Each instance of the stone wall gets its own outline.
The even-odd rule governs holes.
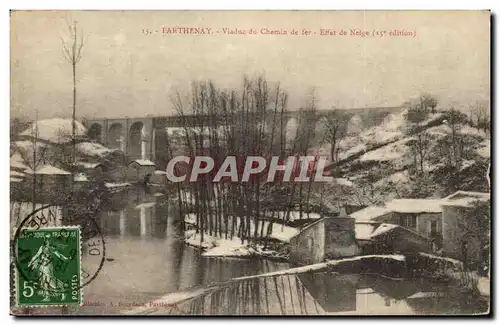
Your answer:
[[[324,219],[320,219],[304,228],[301,232],[290,240],[290,262],[298,264],[311,264],[323,262],[325,254],[325,226]]]
[[[355,238],[355,220],[352,218],[344,218],[339,217],[335,218],[325,218],[325,259],[333,259],[358,255],[360,251]]]
[[[360,251],[355,239],[355,223],[353,218],[325,217],[307,226],[297,235],[290,240],[290,262],[298,264],[312,264],[322,262],[326,260],[358,255]]]

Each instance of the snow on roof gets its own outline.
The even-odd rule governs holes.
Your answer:
[[[145,202],[147,203],[142,203],[137,205],[135,208],[135,209],[150,208],[155,206],[156,204],[156,202]]]
[[[31,170],[33,169],[28,169],[27,168],[26,173],[30,174],[45,175],[71,175],[71,173],[48,164],[41,166],[37,167],[35,171]]]
[[[65,143],[71,141],[73,120],[71,119],[54,118],[50,119],[47,119],[34,122],[24,131],[20,133],[21,136],[25,136],[36,137],[50,142],[57,143]],[[75,136],[80,137],[85,136],[87,131],[85,127],[79,121],[75,121]]]
[[[138,159],[133,161],[142,166],[155,166],[155,163],[149,160]]]
[[[353,218],[357,221],[368,221],[372,220],[389,212],[390,212],[386,207],[376,206],[377,205],[373,205],[357,211],[348,216]]]
[[[478,192],[464,191],[458,191],[443,199],[442,198],[441,204],[447,206],[452,206],[469,207],[475,201],[487,201],[491,199],[491,194],[489,193]]]
[[[355,238],[358,240],[371,240],[371,235],[377,227],[377,224],[365,223],[356,223],[355,226]]]
[[[392,212],[403,213],[426,213],[424,212],[433,213],[442,213],[441,205],[443,200],[435,199],[394,199],[386,203],[387,209]]]
[[[491,196],[490,193],[480,192],[468,191],[464,191],[460,190],[444,198],[446,200],[451,200],[456,199],[469,197],[483,199],[490,199]]]
[[[372,232],[370,237],[374,238],[373,237],[381,235],[386,233],[391,230],[396,228],[400,226],[396,225],[383,223],[385,224],[381,224],[373,233]]]
[[[83,142],[76,144],[76,146],[77,150],[86,155],[91,156],[97,156],[101,157],[105,156],[110,153],[117,151],[116,149],[111,149],[104,146],[98,143],[88,142]]]
[[[26,151],[31,152],[33,151],[33,143],[35,142],[28,140],[21,140],[19,141],[15,141],[13,142],[14,146],[18,148]],[[37,150],[47,147],[47,145],[48,144],[37,141],[35,141],[36,147]]]
[[[160,170],[155,170],[154,174],[161,175],[165,175],[167,174],[166,171]]]
[[[10,182],[15,182],[15,183],[19,182],[23,182],[24,179],[23,178],[13,177],[11,175],[10,180]]]
[[[27,169],[28,167],[24,162],[24,160],[19,153],[14,153],[10,158],[10,164],[11,168]]]
[[[446,261],[451,263],[457,266],[463,266],[463,262],[460,261],[452,258],[439,256],[431,254],[420,252],[419,254],[426,257],[434,259]]]
[[[25,176],[25,174],[23,173],[12,170],[10,172],[10,176],[13,177],[21,177],[21,178]]]

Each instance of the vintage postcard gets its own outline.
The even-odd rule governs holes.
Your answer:
[[[490,315],[491,193],[490,41],[491,15],[490,11],[11,11],[10,194],[11,315],[44,315],[311,315],[413,315]]]

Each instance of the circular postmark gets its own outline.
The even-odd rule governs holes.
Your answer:
[[[52,213],[44,214],[52,207],[58,207],[52,204],[48,204],[36,209],[21,221],[14,235],[11,245],[13,259],[19,276],[19,281],[23,281],[23,286],[20,290],[26,290],[27,295],[33,296],[36,290],[47,296],[51,294],[60,294],[64,297],[67,293],[71,297],[73,293],[79,291],[95,279],[104,265],[106,248],[104,238],[98,225],[94,218],[86,217],[83,221],[71,226],[60,226]],[[56,275],[64,275],[72,273],[73,279],[58,279]],[[39,287],[26,285],[27,282],[39,285]]]

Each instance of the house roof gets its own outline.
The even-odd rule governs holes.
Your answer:
[[[39,167],[34,171],[31,169],[26,170],[26,173],[30,174],[45,175],[71,175],[71,173],[51,165],[44,165]]]
[[[442,213],[441,205],[443,200],[437,199],[394,199],[386,203],[386,206],[389,211],[399,213]]]
[[[349,217],[353,218],[357,221],[355,222],[362,221],[370,221],[391,211],[387,209],[388,208],[381,206],[373,205],[357,211],[349,215]]]
[[[464,191],[458,191],[443,199],[442,198],[441,204],[447,206],[454,206],[467,207],[471,205],[475,201],[487,201],[491,199],[491,194],[489,193],[478,192]]]
[[[21,155],[17,152],[10,157],[10,167],[13,168],[23,169],[24,170],[28,168],[29,167],[25,164],[24,160]]]
[[[390,231],[391,230],[396,228],[400,226],[397,225],[383,223],[385,224],[382,224],[373,231],[370,235],[370,237],[374,237],[385,233]]]
[[[142,166],[155,166],[155,163],[149,160],[138,159],[136,160],[135,160],[131,163],[135,163],[134,162]]]
[[[10,176],[13,177],[17,178],[21,178],[25,176],[25,174],[14,170],[11,170],[10,172]]]

